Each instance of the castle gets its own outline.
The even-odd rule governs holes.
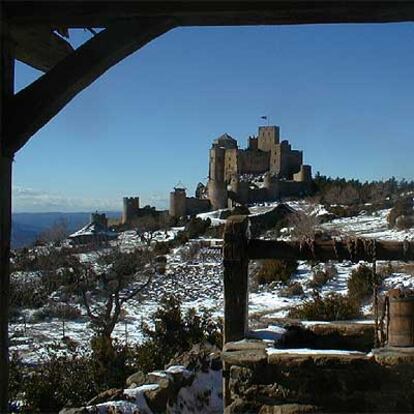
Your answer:
[[[209,177],[207,187],[203,188],[201,184],[197,187],[196,197],[186,197],[185,189],[176,187],[170,195],[170,215],[174,217],[198,213],[204,211],[228,208],[238,204],[246,204],[258,202],[274,201],[283,197],[294,196],[302,196],[310,193],[312,180],[311,167],[303,164],[303,151],[293,150],[287,140],[280,141],[280,130],[278,126],[261,126],[258,130],[258,135],[248,137],[248,147],[244,149],[239,148],[236,140],[226,133],[213,141],[210,151],[209,164]]]

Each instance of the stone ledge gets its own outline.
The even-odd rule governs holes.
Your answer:
[[[246,350],[234,351],[227,351],[222,353],[222,360],[226,363],[232,365],[237,365],[250,367],[251,366],[267,363],[267,355],[265,349],[244,349]]]
[[[291,366],[300,366],[305,362],[317,365],[338,364],[342,365],[354,361],[368,361],[373,358],[364,353],[358,354],[326,353],[323,352],[323,350],[319,350],[313,354],[311,353],[303,353],[299,352],[295,353],[292,349],[287,352],[283,352],[283,351],[275,353],[268,353],[268,357],[267,360],[269,365],[276,365],[287,364]]]

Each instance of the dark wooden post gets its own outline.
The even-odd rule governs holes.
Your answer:
[[[12,43],[8,35],[7,25],[3,22],[0,37],[1,35],[0,88],[0,112],[1,116],[0,129],[0,413],[8,412],[8,379],[9,375],[8,340],[9,289],[10,279],[9,270],[10,248],[11,226],[11,200],[12,166],[13,154],[8,154],[4,144],[5,140],[4,132],[7,119],[5,110],[8,102],[13,95],[14,85],[14,60]]]
[[[224,233],[224,245],[223,249],[224,265],[224,344],[228,342],[240,340],[244,338],[247,330],[248,322],[248,257],[247,253],[248,235],[248,218],[245,216],[231,216],[226,223]],[[229,387],[229,366],[224,363],[223,370],[223,398],[225,407],[231,403]]]

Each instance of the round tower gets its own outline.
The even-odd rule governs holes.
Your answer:
[[[220,182],[224,181],[225,171],[225,148],[214,145],[210,150],[209,174],[209,179]]]
[[[208,185],[208,194],[211,205],[213,210],[222,209],[227,208],[228,200],[228,196],[226,183],[223,181],[209,180]]]
[[[174,187],[174,192],[173,190],[170,194],[170,200],[169,215],[172,217],[178,218],[186,215],[186,192],[185,188]]]
[[[294,173],[294,179],[295,181],[304,182],[311,182],[312,180],[311,166],[309,165],[301,165],[299,172],[298,171],[295,175]]]

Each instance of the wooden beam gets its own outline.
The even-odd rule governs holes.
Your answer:
[[[249,259],[277,259],[316,260],[320,261],[339,260],[337,261],[349,260],[353,262],[364,261],[372,261],[374,256],[378,260],[393,261],[391,260],[410,261],[414,261],[414,242],[375,241],[371,239],[353,238],[346,240],[334,240],[282,241],[253,239],[249,241],[247,249]]]
[[[6,133],[6,147],[8,152],[12,154],[19,150],[29,139],[36,132],[58,113],[73,98],[111,67],[155,38],[166,32],[175,26],[173,19],[146,19],[138,21],[134,20],[115,25],[102,31],[77,49],[47,73],[14,96],[12,101],[8,108],[8,123]]]
[[[244,337],[247,329],[247,311],[248,279],[248,258],[247,254],[248,238],[248,220],[247,216],[231,216],[226,222],[224,233],[223,257],[224,269],[224,343],[232,341],[236,341]]]
[[[377,23],[407,21],[414,21],[414,5],[412,1],[364,1],[360,0],[348,1],[329,0],[319,1],[276,0],[270,1],[257,1],[251,0],[237,1],[172,1],[162,2],[130,0],[130,1],[33,1],[22,2],[5,1],[8,17],[16,24],[26,25],[35,24],[45,24],[51,27],[104,27],[120,20],[146,16],[174,17],[182,26],[203,25],[237,25],[290,24],[347,23]]]
[[[57,35],[48,27],[30,26],[18,26],[11,29],[11,35],[15,44],[15,58],[31,66],[36,69],[46,72],[55,66],[61,60],[73,52],[72,46],[65,40],[61,37]]]
[[[11,99],[14,89],[14,57],[13,44],[7,24],[3,24],[1,28],[0,39],[1,52],[0,57],[0,413],[8,412],[8,377],[9,369],[8,358],[9,354],[8,349],[8,326],[9,304],[10,266],[11,211],[11,198],[12,158],[4,150],[5,128],[8,121],[5,111],[5,107]]]

